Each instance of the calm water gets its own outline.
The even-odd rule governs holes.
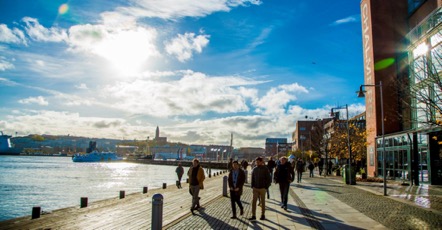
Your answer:
[[[176,175],[174,166],[164,166],[117,162],[109,163],[73,163],[70,157],[47,157],[25,156],[0,156],[0,221],[32,214],[32,207],[40,206],[44,212],[72,206],[79,206],[81,197],[88,197],[89,203],[95,201],[119,196],[119,191],[123,190],[128,194],[142,191],[143,186],[148,186],[149,189],[162,187],[163,182],[175,187]],[[186,173],[188,168],[184,167]],[[187,178],[186,174],[183,179]]]

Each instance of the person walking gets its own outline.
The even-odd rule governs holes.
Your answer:
[[[321,177],[323,170],[324,162],[325,161],[321,158],[318,163],[319,174]]]
[[[276,167],[276,170],[274,176],[275,183],[278,183],[279,185],[281,197],[281,208],[282,208],[287,211],[288,194],[290,186],[290,183],[294,181],[294,170],[286,157],[281,157],[280,160],[281,163]]]
[[[247,170],[248,165],[248,161],[245,159],[241,162],[241,165],[243,169],[243,170]]]
[[[182,187],[181,184],[181,180],[184,173],[184,168],[182,167],[181,162],[179,162],[177,167],[175,171],[177,175],[178,179],[177,183],[176,184],[179,189],[183,188]]]
[[[240,215],[244,215],[244,209],[240,199],[241,196],[243,191],[243,186],[245,182],[245,172],[241,169],[240,169],[238,161],[233,161],[232,164],[232,169],[229,173],[228,178],[228,183],[230,191],[230,197],[233,216],[232,215],[231,219],[237,219],[236,210],[236,203],[240,209]]]
[[[297,179],[297,183],[300,183],[302,179],[302,174],[304,170],[305,166],[305,165],[301,158],[298,158],[298,161],[296,163],[295,168],[296,166]]]
[[[195,158],[192,162],[192,165],[189,169],[188,173],[190,192],[192,195],[192,205],[190,210],[194,216],[194,210],[200,209],[199,196],[199,191],[203,189],[204,189],[203,180],[204,182],[205,176],[204,171],[202,167],[200,166],[199,161],[199,160]]]
[[[252,217],[248,219],[252,221],[256,221],[256,209],[258,197],[260,198],[261,206],[261,216],[260,220],[265,220],[265,197],[266,191],[269,187],[271,182],[270,173],[268,169],[265,165],[264,161],[262,157],[257,157],[255,161],[257,166],[252,170],[251,181],[251,186],[253,191],[252,208]]]
[[[331,160],[328,161],[327,170],[327,175],[331,175],[332,173],[333,164]]]
[[[273,171],[276,166],[276,162],[274,161],[272,157],[271,156],[267,163],[267,167],[270,173],[270,177],[272,180],[273,176]],[[270,199],[270,196],[269,189],[267,189],[267,199]]]
[[[308,170],[309,168],[309,177],[314,177],[314,172],[313,172],[315,167],[313,162],[311,161],[309,161]]]
[[[233,169],[233,164],[232,166],[233,162],[233,158],[230,158],[228,164],[227,163],[227,168],[229,172]]]

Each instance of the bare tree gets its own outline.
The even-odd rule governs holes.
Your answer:
[[[415,50],[413,60],[410,64],[408,74],[403,74],[404,77],[398,79],[398,84],[399,92],[401,93],[399,97],[404,111],[406,111],[411,114],[409,115],[402,116],[403,121],[412,123],[414,127],[422,128],[435,127],[442,127],[442,32],[440,29],[436,34],[431,37],[432,49],[428,51],[428,46],[424,43],[416,47]]]

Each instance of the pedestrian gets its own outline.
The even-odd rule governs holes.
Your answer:
[[[240,215],[244,215],[244,209],[240,199],[241,196],[243,191],[243,186],[245,182],[245,172],[241,169],[240,169],[238,161],[233,161],[232,164],[232,169],[229,173],[228,178],[228,183],[230,191],[230,195],[232,211],[233,215],[230,219],[237,219],[236,210],[236,204],[239,206],[240,210]]]
[[[296,169],[297,177],[297,183],[300,183],[302,179],[302,174],[304,170],[305,166],[305,165],[301,158],[298,158],[298,159],[295,165]]]
[[[267,167],[270,173],[270,178],[273,178],[273,171],[276,166],[276,162],[274,161],[272,157],[271,156],[267,163]],[[267,189],[267,199],[270,199],[270,196],[269,189]]]
[[[288,163],[288,159],[285,157],[281,157],[280,160],[281,163],[276,167],[276,170],[274,176],[275,183],[278,183],[279,185],[281,197],[281,208],[287,211],[288,194],[290,186],[290,183],[294,181],[294,170],[290,163]]]
[[[188,172],[189,184],[190,192],[192,195],[192,205],[190,210],[194,216],[194,210],[201,208],[199,200],[199,191],[203,189],[204,189],[203,182],[205,178],[205,176],[203,168],[199,165],[199,160],[195,158],[192,162],[192,166],[190,167]]]
[[[311,161],[309,161],[308,170],[309,168],[309,177],[314,177],[314,172],[313,172],[315,167],[313,162]]]
[[[248,161],[244,159],[241,164],[244,171],[245,170],[246,172],[248,165]]]
[[[177,167],[175,171],[177,175],[178,179],[177,184],[176,184],[179,189],[183,188],[182,187],[181,184],[181,180],[184,173],[184,169],[181,164],[181,162],[179,162]]]
[[[318,163],[319,175],[322,175],[324,163],[323,159],[321,158]]]
[[[332,173],[333,164],[331,160],[328,161],[327,170],[327,174],[329,175],[333,174]]]
[[[233,158],[230,158],[228,164],[227,163],[227,168],[229,172],[232,170]]]
[[[253,191],[252,208],[252,217],[248,219],[255,222],[256,218],[256,209],[258,197],[260,198],[261,206],[261,216],[260,220],[265,220],[265,197],[266,191],[269,187],[271,182],[270,173],[268,169],[265,165],[264,161],[262,157],[257,157],[255,161],[257,165],[252,171],[251,180],[251,186]]]

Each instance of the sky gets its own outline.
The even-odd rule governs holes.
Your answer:
[[[156,126],[160,127],[160,136],[167,137],[170,142],[211,145],[229,145],[233,133],[233,147],[265,147],[265,138],[287,138],[290,143],[297,120],[329,118],[331,108],[348,105],[350,117],[365,111],[364,101],[357,98],[355,93],[363,82],[363,66],[360,0],[115,0],[50,0],[0,0],[0,130],[6,134],[22,136],[33,134],[64,135],[132,140],[154,139]]]

